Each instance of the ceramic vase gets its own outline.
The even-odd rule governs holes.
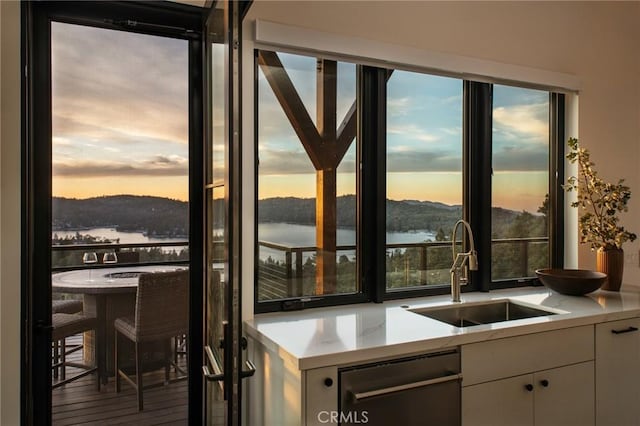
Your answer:
[[[620,248],[602,248],[602,247],[597,250],[596,266],[597,271],[607,274],[607,279],[600,289],[611,291],[619,291],[622,284],[622,280],[624,263],[624,251]]]

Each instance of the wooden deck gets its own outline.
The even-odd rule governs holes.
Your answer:
[[[178,381],[165,386],[156,387],[144,390],[144,409],[141,413],[137,411],[137,401],[134,389],[126,382],[122,381],[122,390],[119,394],[115,392],[115,379],[110,377],[108,385],[101,386],[100,392],[96,386],[97,375],[93,374],[52,390],[52,425],[116,425],[123,424],[140,426],[145,425],[187,425],[188,392],[187,388],[188,384],[187,380]],[[146,384],[150,384],[162,382],[164,378],[163,369],[156,372],[145,374],[144,378]],[[66,344],[75,344],[81,341],[82,337],[78,335],[68,339]],[[76,359],[82,356],[80,352],[76,352],[69,358]],[[184,366],[186,357],[181,355],[179,362]],[[67,372],[74,372],[70,367]]]

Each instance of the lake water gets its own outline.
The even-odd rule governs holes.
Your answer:
[[[95,228],[76,231],[53,231],[52,234],[59,237],[74,236],[78,232],[83,235],[90,235],[94,237],[102,237],[110,240],[119,239],[121,244],[136,243],[167,242],[175,242],[188,240],[188,238],[159,238],[149,237],[140,232],[120,232],[113,228]]]
[[[315,246],[315,226],[278,223],[263,223],[258,226],[258,239],[292,247],[299,246]],[[78,231],[82,234],[111,239],[120,239],[120,243],[141,243],[162,242],[183,241],[187,238],[159,238],[149,237],[139,232],[121,232],[111,228],[95,228]],[[418,231],[414,232],[387,232],[387,243],[413,243],[422,242],[429,239],[435,240],[435,233],[428,231]],[[354,229],[338,229],[337,240],[338,245],[354,245],[356,241],[356,234]],[[75,235],[77,231],[53,231],[60,237],[71,236]]]
[[[264,223],[258,225],[258,239],[262,241],[267,241],[293,247],[298,246],[315,246],[316,230],[314,226],[279,223]],[[423,242],[428,239],[435,240],[435,233],[428,231],[418,231],[414,232],[390,232],[386,234],[387,243],[414,243]],[[337,245],[355,245],[356,241],[356,233],[354,229],[343,229],[337,230]]]

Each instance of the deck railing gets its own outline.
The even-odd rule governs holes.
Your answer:
[[[90,269],[114,266],[101,264],[102,253],[115,251],[119,258],[117,265],[183,265],[189,263],[188,248],[188,241],[173,241],[171,242],[69,244],[52,246],[52,271],[57,272],[79,269]],[[258,269],[259,296],[262,300],[304,296],[305,264],[310,261],[313,269],[313,257],[317,251],[316,246],[289,246],[267,241],[258,241],[260,261]],[[385,245],[389,259],[394,251],[405,255],[408,249],[412,251],[412,256],[405,256],[404,261],[396,275],[400,276],[400,287],[429,284],[428,272],[438,271],[441,277],[448,272],[450,257],[429,255],[434,250],[445,250],[452,245],[447,240],[434,242],[402,243],[392,243]],[[548,237],[535,238],[509,238],[492,240],[492,256],[498,257],[507,254],[509,258],[508,269],[502,268],[498,262],[492,266],[492,277],[499,279],[524,278],[533,276],[532,268],[542,265],[531,265],[531,247],[535,245],[548,244]],[[346,256],[347,260],[355,255],[356,245],[342,245],[337,247],[336,258],[339,264],[341,256]],[[86,252],[97,252],[99,261],[97,264],[82,264],[82,254]],[[159,258],[149,257],[148,249],[162,249],[175,248],[180,250],[174,253],[165,251]],[[142,259],[130,260],[131,256],[124,253],[137,253]],[[214,252],[222,247],[223,242],[214,242]],[[64,256],[65,253],[75,253],[71,256]],[[172,259],[165,259],[161,257],[172,257]]]
[[[171,242],[127,243],[101,243],[79,244],[60,244],[52,245],[52,271],[57,272],[79,269],[93,269],[123,265],[183,265],[189,263],[188,249],[189,241],[173,241]],[[102,255],[107,252],[115,252],[119,261],[114,265],[106,265],[102,263]],[[92,264],[82,264],[82,255],[87,252],[95,252],[98,256],[98,263]],[[151,253],[145,249],[155,249],[172,248],[181,249],[175,252],[163,252],[161,256],[151,257]],[[136,254],[140,257],[147,259],[136,259],[130,254]],[[172,259],[165,259],[161,257],[175,257]]]
[[[259,299],[264,300],[304,296],[305,269],[303,265],[311,259],[318,249],[314,246],[303,246],[293,247],[267,241],[258,241],[260,261],[258,269]],[[401,243],[386,244],[387,260],[394,251],[406,254],[408,250],[414,251],[411,256],[405,255],[401,270],[395,272],[400,278],[400,287],[420,285],[429,285],[428,273],[436,271],[437,276],[436,280],[448,275],[448,269],[451,263],[451,256],[447,250],[446,255],[429,256],[433,250],[445,250],[451,247],[451,241],[437,241],[435,242]],[[548,245],[548,237],[536,237],[534,238],[509,238],[492,240],[492,256],[508,256],[508,268],[502,267],[499,261],[492,264],[492,276],[495,280],[532,277],[534,268],[545,265],[531,265],[532,245]],[[337,247],[336,258],[338,264],[340,256],[354,254],[356,245],[342,245]],[[546,247],[539,251],[544,252]]]

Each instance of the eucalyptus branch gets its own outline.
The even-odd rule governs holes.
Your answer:
[[[616,247],[620,248],[625,241],[632,241],[636,240],[636,234],[626,231],[618,222],[617,212],[628,211],[627,204],[631,195],[629,187],[623,184],[624,180],[619,180],[617,184],[605,183],[593,168],[594,164],[590,159],[589,151],[578,146],[578,140],[574,138],[569,138],[568,145],[570,149],[566,157],[572,163],[578,162],[578,177],[571,176],[563,187],[567,191],[577,191],[577,200],[570,205],[580,208],[583,212],[579,219],[580,242],[589,244],[592,249]]]

